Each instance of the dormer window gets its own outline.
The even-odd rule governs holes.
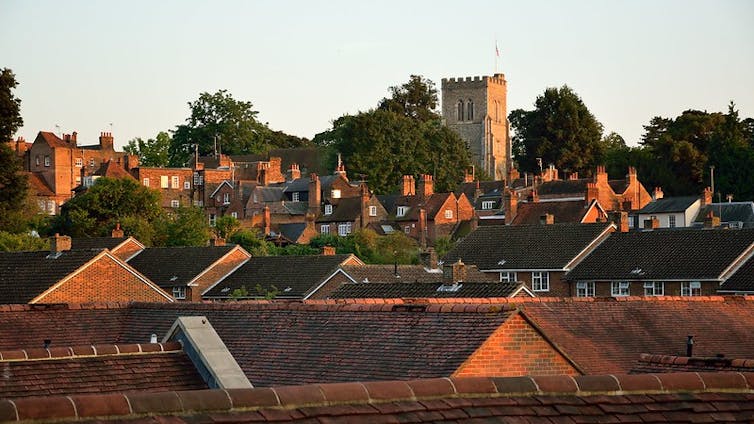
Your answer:
[[[331,197],[335,199],[337,199],[341,198],[341,190],[337,189],[333,189],[331,192]]]
[[[408,208],[407,206],[398,206],[397,209],[396,213],[397,217],[402,217],[406,215]]]
[[[293,192],[292,195],[292,201],[297,202],[299,201],[299,192]]]
[[[50,156],[46,155],[44,158],[44,165],[45,167],[49,167],[51,165],[51,161]]]
[[[224,193],[223,196],[223,204],[227,205],[228,204],[230,203],[230,197],[229,193]]]
[[[370,217],[374,217],[377,216],[377,207],[375,206],[369,206],[369,215]]]
[[[481,209],[484,210],[490,210],[494,208],[495,201],[482,201],[481,205]]]
[[[333,208],[331,204],[326,204],[324,208],[324,214],[327,215],[331,215],[333,211]]]

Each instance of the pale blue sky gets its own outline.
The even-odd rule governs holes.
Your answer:
[[[236,98],[253,102],[261,120],[273,128],[308,138],[328,128],[335,117],[374,107],[390,87],[407,81],[410,74],[419,74],[434,80],[439,88],[442,78],[493,74],[495,37],[501,53],[499,68],[509,81],[508,109],[531,108],[536,97],[548,86],[571,85],[608,131],[618,131],[631,145],[639,141],[643,126],[655,115],[673,117],[690,108],[724,112],[730,99],[735,101],[743,117],[754,117],[754,1],[428,1],[122,1],[0,0],[0,65],[16,72],[25,124],[18,134],[31,141],[39,130],[78,132],[80,144],[95,144],[100,131],[113,131],[118,147],[135,137],[147,138],[184,122],[189,112],[186,103],[202,92],[226,88]]]

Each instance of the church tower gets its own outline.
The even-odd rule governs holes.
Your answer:
[[[507,115],[507,84],[503,73],[498,73],[492,76],[457,78],[443,78],[441,87],[442,97],[442,114],[446,125],[457,133],[468,143],[472,161],[477,168],[483,170],[496,180],[504,180],[511,162],[510,151],[511,153]]]

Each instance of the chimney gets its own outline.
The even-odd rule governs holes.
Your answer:
[[[124,236],[124,232],[121,228],[120,223],[116,223],[116,227],[112,230],[111,234],[112,238],[123,238]]]
[[[528,201],[536,203],[540,200],[536,189],[532,189],[528,197]]]
[[[50,239],[50,245],[51,253],[56,253],[71,250],[71,237],[63,235],[63,237],[57,233]]]
[[[424,174],[419,176],[419,180],[417,190],[417,194],[421,199],[425,199],[429,197],[433,194],[433,179],[432,175]]]
[[[596,183],[592,182],[588,182],[587,185],[586,196],[585,200],[587,205],[591,204],[592,201],[598,198],[599,191]]]
[[[542,181],[545,182],[553,181],[558,180],[558,171],[555,167],[555,166],[551,164],[548,167],[543,173],[542,177]]]
[[[540,224],[545,225],[550,225],[554,224],[554,215],[549,213],[545,213],[544,215],[540,216]]]
[[[421,261],[425,268],[430,269],[438,269],[438,258],[437,253],[434,248],[430,247],[422,251],[420,255],[421,257]]]
[[[473,165],[470,169],[471,172],[469,172],[469,169],[465,170],[464,173],[464,183],[469,183],[474,182],[475,178],[475,171]]]
[[[647,229],[656,229],[660,227],[659,220],[654,216],[644,220],[644,228]]]
[[[419,211],[418,223],[419,241],[422,248],[426,247],[427,243],[427,217],[425,208],[420,208]]]
[[[218,237],[211,237],[209,241],[209,245],[212,247],[224,246],[226,245],[226,241],[224,238]]]
[[[712,203],[712,192],[710,188],[711,187],[705,187],[701,196],[701,206],[703,206],[708,205]]]
[[[295,180],[301,178],[301,172],[299,166],[300,165],[293,163],[295,164],[291,164],[289,172],[290,172],[290,180]]]
[[[713,211],[710,210],[705,217],[704,222],[704,228],[710,229],[713,228],[718,228],[720,225],[720,217],[714,215]]]
[[[401,196],[410,196],[415,195],[415,183],[413,175],[404,175],[403,178]]]
[[[112,135],[112,133],[106,132],[101,132],[99,139],[100,146],[101,150],[113,150],[114,148],[114,139]]]
[[[316,173],[312,173],[310,176],[310,179],[308,191],[309,212],[318,217],[320,211],[321,197],[321,190],[320,181]]]
[[[626,176],[626,180],[629,185],[631,184],[635,184],[637,181],[637,172],[635,167],[631,166],[628,167],[628,172]]]
[[[608,183],[608,176],[606,172],[606,169],[604,165],[599,165],[601,166],[597,166],[595,178],[594,182],[598,184],[603,184],[603,185]]]
[[[77,133],[75,130],[71,135],[71,141],[74,147],[77,145]]]
[[[520,175],[517,169],[517,168],[513,167],[513,166],[509,168],[508,173],[508,180],[507,182],[509,186],[513,183],[512,182],[520,178]]]
[[[505,224],[510,224],[516,216],[517,212],[517,194],[513,191],[507,188],[506,188],[503,196],[505,211],[504,209],[505,217]]]
[[[480,198],[483,193],[480,186],[480,181],[476,179],[475,184],[474,201],[475,201]]]
[[[443,277],[444,283],[451,283],[453,284],[465,281],[467,272],[466,270],[466,266],[459,258],[456,262],[445,266]]]
[[[369,212],[368,214],[370,196],[369,189],[365,183],[361,183],[360,188],[361,192],[360,201],[361,223],[360,228],[366,228],[369,221]]]
[[[610,221],[615,224],[619,232],[625,233],[629,231],[629,226],[628,213],[624,211],[615,211],[610,213]]]
[[[347,182],[347,175],[344,163],[342,161],[341,155],[342,154],[338,153],[338,162],[336,167],[335,174],[338,174],[343,176],[346,180]]]
[[[660,187],[656,187],[655,186],[654,191],[652,196],[653,200],[659,200],[663,198],[664,196],[664,194],[661,188]]]
[[[580,179],[579,178],[579,174],[578,172],[574,172],[569,175],[569,180],[573,180],[572,181]]]
[[[264,235],[269,235],[271,231],[270,229],[271,223],[271,218],[270,209],[267,205],[264,207],[263,214]]]
[[[321,251],[321,255],[326,256],[334,256],[336,253],[335,247],[331,246],[323,246]]]
[[[694,342],[692,334],[687,336],[686,349],[686,356],[688,357],[692,357],[693,355],[693,348]]]

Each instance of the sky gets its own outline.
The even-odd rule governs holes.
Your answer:
[[[119,148],[135,137],[148,138],[184,123],[189,114],[188,102],[198,99],[200,93],[227,89],[236,100],[250,101],[259,118],[273,129],[308,138],[328,129],[335,118],[373,108],[392,86],[401,85],[414,73],[435,81],[439,91],[441,78],[504,73],[508,84],[508,111],[520,108],[530,110],[547,87],[571,86],[608,132],[616,131],[632,146],[640,142],[644,126],[655,116],[674,117],[689,109],[726,112],[729,101],[735,101],[741,117],[754,117],[754,0],[694,1],[618,1],[378,1],[200,1],[180,0],[140,1],[0,0],[0,66],[12,69],[19,84],[14,94],[20,99],[24,125],[17,134],[32,142],[39,130],[63,133],[78,132],[79,144],[95,144],[101,131],[111,131]],[[495,44],[500,52],[496,70]]]

